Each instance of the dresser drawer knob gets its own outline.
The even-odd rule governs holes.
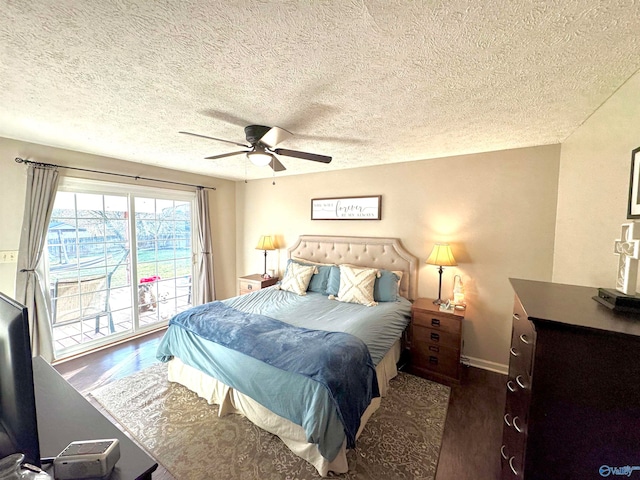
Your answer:
[[[509,380],[506,385],[509,391],[513,393],[517,390],[513,382],[514,381]]]
[[[510,427],[512,426],[512,423],[510,419],[511,415],[508,413],[506,413],[503,418],[506,425]],[[506,457],[505,458],[506,460]]]
[[[434,356],[429,356],[429,363],[433,365],[438,365],[438,358]]]
[[[513,347],[511,347],[510,350],[510,354],[514,356],[514,357],[518,357],[520,355],[518,351]]]
[[[430,345],[429,347],[429,351],[436,353],[439,353],[440,351],[439,346]]]
[[[432,341],[436,341],[436,342],[440,340],[440,335],[437,333],[431,333],[430,337]]]
[[[524,382],[522,375],[518,375],[515,380],[516,380],[516,382],[520,387],[524,389],[526,388],[526,384]]]
[[[515,457],[513,455],[509,460],[509,466],[514,475],[518,476],[518,473],[513,464],[513,462],[515,459]]]
[[[506,460],[508,459],[508,455],[506,453],[506,446],[504,445],[502,445],[500,450],[502,458]]]
[[[432,327],[433,326],[439,327],[440,325],[440,319],[434,318],[432,318],[431,323]]]
[[[253,286],[252,284],[248,284],[247,287],[248,290],[252,290]]]
[[[525,334],[521,334],[520,337],[519,337],[522,342],[528,345],[532,344],[531,343],[531,342]]]
[[[521,426],[519,426],[517,422],[518,422],[519,418],[517,415],[516,417],[514,417],[512,422],[515,429],[520,433],[522,433],[523,430]]]

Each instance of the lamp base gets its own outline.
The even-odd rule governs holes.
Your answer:
[[[442,281],[443,267],[439,266],[438,270],[439,276],[438,297],[438,299],[433,301],[433,304],[438,305],[445,303],[441,298],[442,285]]]

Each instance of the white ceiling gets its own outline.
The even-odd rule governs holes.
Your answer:
[[[247,164],[244,154],[213,161],[203,157],[237,150],[233,145],[177,134],[180,129],[245,143],[243,127],[248,124],[277,125],[296,134],[278,146],[333,156],[331,165],[280,156],[288,171],[276,175],[297,174],[562,142],[640,67],[640,2],[636,0],[520,0],[430,0],[219,1],[177,0],[0,0],[0,136],[230,179],[271,177],[271,169]]]

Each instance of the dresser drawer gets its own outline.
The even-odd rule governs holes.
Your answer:
[[[524,457],[526,442],[526,436],[519,434],[513,428],[505,430],[503,436],[503,443],[500,450],[501,460],[501,480],[511,480],[524,478],[523,468],[524,466]]]
[[[509,377],[507,388],[507,393],[505,411],[503,418],[503,443],[501,449],[502,473],[502,480],[509,479],[523,478],[523,470],[525,455],[525,448],[528,430],[528,416],[530,400],[530,390],[521,387]]]
[[[526,436],[528,429],[528,422],[530,399],[530,395],[526,392],[522,391],[514,393],[508,391],[507,394],[505,408],[505,412],[503,417],[504,429],[512,429],[521,435]]]
[[[535,348],[536,334],[532,323],[525,317],[518,316],[518,314],[514,314],[513,319],[512,337],[510,351],[509,373],[515,378],[517,374],[525,374],[530,377],[533,375],[533,353]]]
[[[414,325],[426,327],[436,330],[439,330],[459,335],[461,331],[461,322],[459,319],[450,317],[445,315],[440,315],[435,312],[429,312],[418,310],[413,313],[413,320]]]
[[[418,343],[411,349],[411,363],[413,367],[419,369],[458,379],[459,377],[459,367],[460,361],[459,350],[452,349],[432,344]]]

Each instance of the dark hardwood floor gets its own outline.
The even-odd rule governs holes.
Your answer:
[[[500,450],[502,430],[502,417],[504,408],[506,376],[472,367],[464,367],[461,385],[453,385],[449,404],[436,480],[497,480],[500,475]],[[164,330],[143,337],[56,365],[56,369],[81,393],[86,394],[100,386],[145,368],[156,362],[155,351]],[[175,480],[160,464],[153,476],[154,480]]]

